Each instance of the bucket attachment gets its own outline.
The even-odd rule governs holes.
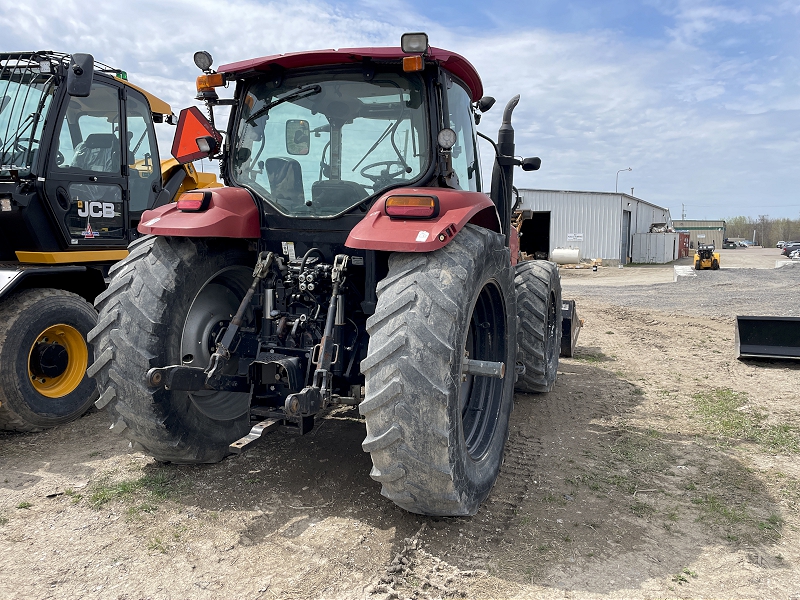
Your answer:
[[[800,317],[742,316],[737,316],[736,325],[736,344],[737,358],[789,358],[800,359]]]
[[[577,343],[578,334],[583,322],[577,317],[575,300],[562,300],[562,332],[560,356],[567,357],[572,357]]]

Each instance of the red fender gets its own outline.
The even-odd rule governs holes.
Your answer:
[[[207,210],[200,212],[185,212],[178,210],[176,203],[171,203],[143,213],[138,229],[139,233],[166,236],[191,237],[212,237],[258,239],[260,235],[260,223],[257,205],[249,192],[242,188],[224,187],[199,190],[211,194],[211,199]]]
[[[488,196],[482,193],[441,188],[400,188],[384,194],[372,207],[367,215],[351,230],[345,245],[350,248],[404,252],[430,252],[443,247],[469,222],[497,232],[500,231],[499,220],[495,206]],[[437,197],[439,202],[439,213],[437,217],[429,219],[412,219],[390,218],[385,212],[385,202],[388,197],[397,195],[431,195]]]

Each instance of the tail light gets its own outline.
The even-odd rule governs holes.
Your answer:
[[[395,218],[418,219],[424,219],[435,218],[439,213],[439,205],[438,198],[434,196],[397,195],[388,197],[385,202],[385,211],[388,216]]]
[[[214,73],[210,74],[199,75],[196,80],[196,88],[198,92],[205,92],[214,90],[215,87],[220,87],[224,85],[224,81],[223,74],[219,73]]]
[[[176,204],[177,209],[183,212],[201,212],[207,210],[209,206],[212,194],[210,191],[200,192],[194,191],[182,194],[179,198]]]

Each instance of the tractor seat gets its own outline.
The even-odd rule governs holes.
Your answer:
[[[86,139],[78,145],[71,166],[86,171],[109,173],[120,173],[119,146],[119,139],[113,134],[90,134]]]
[[[343,180],[323,180],[312,183],[312,201],[315,206],[322,207],[326,214],[335,214],[353,206],[365,199],[370,195],[364,186],[356,182]]]
[[[296,208],[305,205],[302,172],[302,168],[298,160],[282,157],[272,157],[265,160],[265,167],[273,200],[278,204],[288,209]]]

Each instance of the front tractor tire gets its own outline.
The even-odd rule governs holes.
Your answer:
[[[85,414],[97,397],[97,389],[93,380],[86,376],[86,369],[92,358],[91,350],[87,344],[86,337],[97,321],[97,314],[89,303],[78,295],[58,289],[28,289],[15,294],[5,302],[0,310],[0,429],[28,432],[37,431],[72,421]]]
[[[469,224],[445,247],[429,254],[395,253],[389,259],[389,274],[377,285],[378,301],[376,311],[366,324],[370,337],[367,357],[360,364],[365,377],[366,395],[359,408],[366,421],[367,435],[361,447],[372,455],[372,478],[382,483],[382,494],[407,511],[428,515],[453,516],[474,514],[493,486],[502,462],[513,398],[516,348],[516,305],[510,256],[501,235]],[[504,378],[461,374],[466,359],[505,363]]]
[[[562,331],[561,286],[557,265],[548,261],[534,260],[517,263],[515,281],[519,321],[518,344],[518,361],[525,366],[525,373],[518,378],[515,391],[526,393],[543,393],[551,390],[556,380],[561,343]]]
[[[249,394],[205,391],[191,392],[149,388],[144,381],[149,368],[179,364],[205,367],[214,348],[214,340],[231,319],[252,280],[252,267],[256,259],[243,248],[229,244],[195,239],[146,236],[130,245],[130,255],[111,269],[112,280],[107,290],[97,298],[98,324],[89,334],[97,358],[88,371],[98,382],[100,397],[96,405],[110,414],[112,431],[123,435],[160,461],[186,464],[218,462],[227,455],[229,444],[249,432]],[[235,372],[238,362],[235,353],[228,364],[228,374]]]

